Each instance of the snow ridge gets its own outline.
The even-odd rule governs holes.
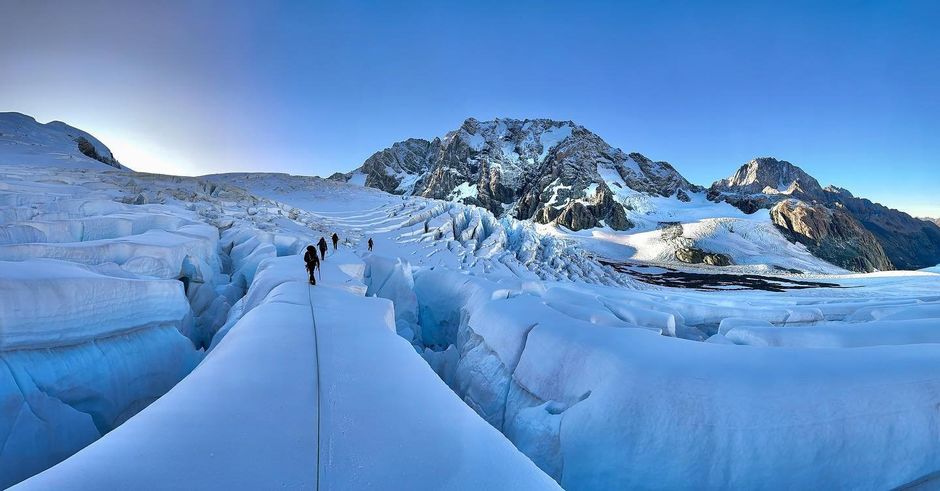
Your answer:
[[[60,167],[99,169],[110,167],[118,169],[126,169],[103,143],[90,134],[59,121],[41,124],[31,117],[17,112],[0,113],[0,163],[11,163],[19,165],[34,165],[45,167],[49,165]]]

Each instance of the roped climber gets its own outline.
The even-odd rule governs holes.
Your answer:
[[[320,261],[315,248],[311,245],[307,247],[304,255],[304,259],[309,276],[309,283],[312,285],[316,285],[316,281],[315,272],[320,269]],[[322,271],[321,276],[322,278]]]
[[[319,248],[321,256],[321,260],[325,260],[325,254],[328,249],[328,246],[326,241],[324,237],[321,236],[320,240],[317,244]]]

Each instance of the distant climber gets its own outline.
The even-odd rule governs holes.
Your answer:
[[[325,254],[328,249],[328,246],[326,241],[324,237],[321,237],[318,243],[317,244],[319,248],[321,255],[321,259],[325,261]]]
[[[304,259],[309,276],[309,281],[311,285],[316,285],[316,279],[315,274],[316,270],[320,269],[320,261],[317,255],[315,248],[312,246],[307,246],[305,256],[304,254]]]
[[[374,239],[370,238],[368,240],[368,251],[372,251],[373,249],[373,244],[374,246],[373,240]]]
[[[336,251],[337,249],[338,244],[339,240],[339,236],[334,232],[332,235],[331,240],[332,240],[333,250]]]

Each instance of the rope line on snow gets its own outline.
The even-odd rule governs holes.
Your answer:
[[[319,490],[320,486],[320,444],[321,422],[321,390],[319,354],[318,331],[313,307],[312,294],[312,285],[308,285],[308,299],[313,327],[315,358],[316,380],[316,404],[317,408],[316,419],[316,489]]]

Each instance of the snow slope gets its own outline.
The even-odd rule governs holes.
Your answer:
[[[628,219],[636,226],[626,232],[603,227],[573,232],[566,229],[549,225],[538,226],[541,232],[552,236],[572,238],[583,248],[601,257],[614,261],[701,268],[713,271],[763,273],[771,272],[778,274],[787,269],[810,273],[838,274],[847,272],[814,256],[801,244],[789,242],[774,225],[767,210],[761,210],[749,215],[726,203],[714,203],[707,200],[704,193],[688,193],[689,201],[685,202],[672,198],[656,197],[612,186],[616,190],[615,199],[626,205]],[[701,265],[692,266],[677,259],[676,251],[684,247],[692,247],[706,251],[727,254],[731,259],[733,265],[718,268]]]
[[[14,164],[18,166],[34,166],[42,168],[56,167],[61,168],[98,170],[115,169],[127,169],[115,159],[110,150],[100,141],[90,134],[59,121],[41,124],[31,117],[20,113],[10,112],[1,112],[0,117],[0,164]],[[79,140],[84,141],[87,146],[85,153],[80,150]],[[97,159],[88,154],[93,149]]]

